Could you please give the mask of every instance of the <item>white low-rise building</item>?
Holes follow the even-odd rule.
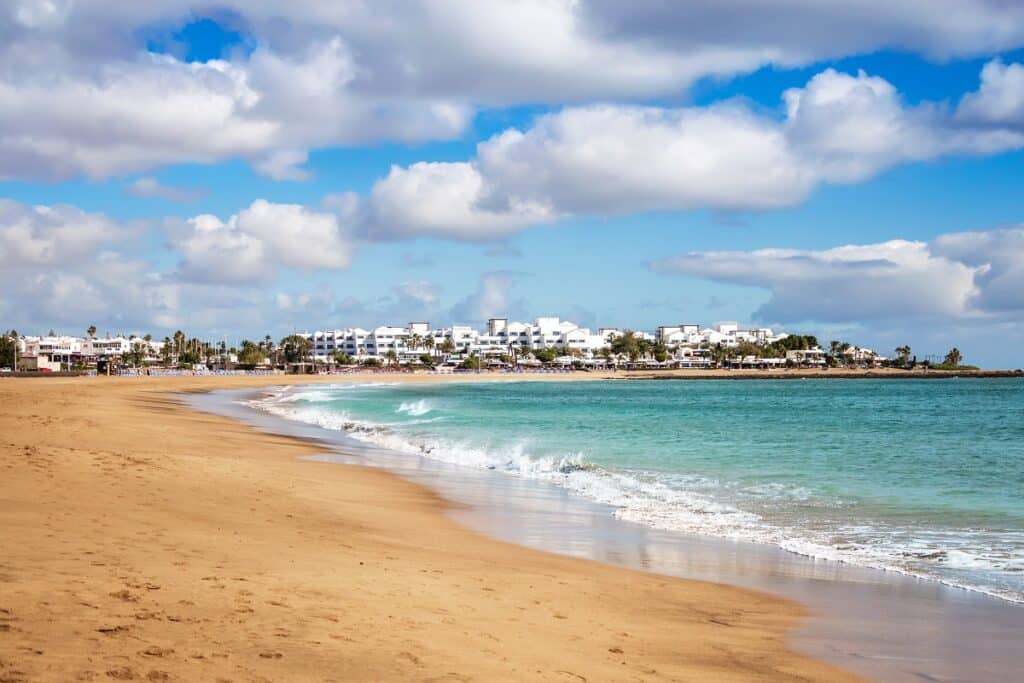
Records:
[[[824,366],[826,363],[826,352],[820,348],[807,349],[791,350],[786,352],[786,361],[791,362],[797,365],[818,366]]]
[[[405,327],[381,326],[369,331],[356,327],[304,334],[313,344],[313,353],[318,362],[330,363],[342,352],[358,362],[368,359],[385,360],[393,354],[401,362],[418,362],[423,355],[430,355],[440,360],[476,356],[496,362],[499,357],[525,357],[536,351],[553,349],[564,357],[583,359],[603,358],[603,353],[623,332],[620,328],[600,327],[596,332],[551,315],[527,323],[501,318],[489,319],[483,331],[464,324],[433,329],[426,321],[409,322]],[[660,326],[654,334],[636,330],[633,336],[652,345],[662,343],[669,352],[671,360],[685,367],[710,367],[714,362],[707,348],[718,346],[733,348],[744,342],[765,345],[787,337],[768,328],[741,329],[737,323],[719,323],[711,328],[692,323]]]

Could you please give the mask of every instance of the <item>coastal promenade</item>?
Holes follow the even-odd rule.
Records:
[[[179,392],[344,380],[339,377],[84,378],[12,379],[0,382],[0,521],[5,533],[0,569],[0,679],[5,681],[68,680],[700,680],[704,681],[853,680],[842,671],[792,653],[785,637],[805,613],[798,604],[756,592],[709,583],[668,578],[549,554],[487,539],[460,527],[445,514],[447,503],[431,492],[380,470],[298,460],[319,450],[315,444],[260,433],[232,420],[186,410],[172,394]],[[386,376],[387,381],[465,381],[467,376]]]

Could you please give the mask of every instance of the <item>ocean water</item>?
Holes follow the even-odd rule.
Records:
[[[808,380],[455,383],[423,385],[342,384],[283,388],[253,402],[255,406],[279,416],[349,433],[352,437],[394,450],[465,466],[552,482],[590,500],[613,505],[617,517],[658,528],[771,544],[805,555],[902,572],[1024,603],[1024,379],[983,380]]]

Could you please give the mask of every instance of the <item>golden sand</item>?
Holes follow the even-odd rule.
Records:
[[[804,615],[801,606],[772,596],[722,585],[668,578],[540,552],[488,539],[458,526],[444,512],[447,504],[431,492],[380,470],[299,460],[317,447],[297,440],[266,435],[227,419],[194,412],[179,405],[169,392],[278,384],[288,380],[273,378],[0,379],[0,681],[149,680],[216,681],[396,680],[707,681],[848,680],[853,676],[787,650],[785,634]]]

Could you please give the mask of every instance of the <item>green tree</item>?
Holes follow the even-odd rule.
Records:
[[[308,362],[311,356],[313,345],[310,339],[296,334],[285,337],[280,341],[279,346],[287,363],[299,363]]]
[[[752,356],[756,358],[760,358],[764,355],[765,349],[758,345],[751,342],[739,342],[731,351],[730,355],[733,357],[739,357]]]
[[[631,330],[626,330],[623,334],[616,337],[611,341],[611,351],[617,355],[627,357],[633,362],[639,359],[643,353],[642,340]]]
[[[385,352],[384,356],[388,364],[391,365],[396,364],[398,360],[398,355],[394,349],[389,349]]]
[[[729,356],[728,350],[720,343],[717,343],[711,350],[711,356],[716,366],[721,366]]]
[[[261,365],[266,358],[266,354],[264,350],[260,345],[249,340],[243,340],[241,349],[238,355],[238,360],[241,365],[249,366],[253,366]]]
[[[419,356],[420,363],[425,366],[432,367],[434,363],[434,359],[433,355],[428,353],[424,353]]]
[[[163,345],[161,350],[162,360],[162,365],[165,367],[170,367],[172,358],[172,343],[169,337],[165,337],[163,340]]]
[[[795,350],[806,350],[815,348],[819,346],[817,338],[812,335],[805,335],[793,334],[771,343],[766,348],[778,357],[785,356],[786,351]]]
[[[657,341],[653,347],[653,357],[659,362],[663,362],[667,360],[669,356],[666,345],[661,341]]]
[[[538,349],[533,350],[533,356],[539,361],[546,364],[551,363],[558,357],[558,352],[555,348],[549,347],[550,348]]]
[[[910,345],[903,345],[905,346],[896,347],[894,351],[895,353],[896,359],[899,365],[904,366],[908,364],[912,351]]]
[[[459,367],[465,369],[476,370],[480,370],[482,366],[482,360],[474,353],[463,360]]]
[[[354,363],[353,358],[346,353],[341,351],[336,351],[334,355],[334,359],[336,364],[341,365],[351,365]]]
[[[199,352],[191,348],[186,347],[182,352],[178,354],[178,366],[185,368],[192,367],[201,362],[202,358]]]
[[[140,340],[137,339],[132,342],[131,349],[126,355],[124,359],[126,363],[130,363],[134,367],[140,367],[144,362],[145,356],[146,356],[144,343]]]
[[[958,348],[954,347],[946,354],[943,364],[948,366],[957,367],[961,365],[963,358],[961,353]]]
[[[829,344],[829,354],[827,358],[827,362],[830,367],[834,367],[839,364],[840,364],[843,347],[843,342],[836,340],[832,340]]]
[[[15,329],[3,333],[0,337],[0,367],[9,367],[13,369],[16,365],[16,355],[18,346],[17,344],[18,334]]]
[[[440,348],[443,354],[452,354],[455,350],[455,344],[453,338],[449,335],[445,337]]]
[[[423,341],[423,346],[432,356],[434,352],[435,342],[433,335],[426,335]]]

